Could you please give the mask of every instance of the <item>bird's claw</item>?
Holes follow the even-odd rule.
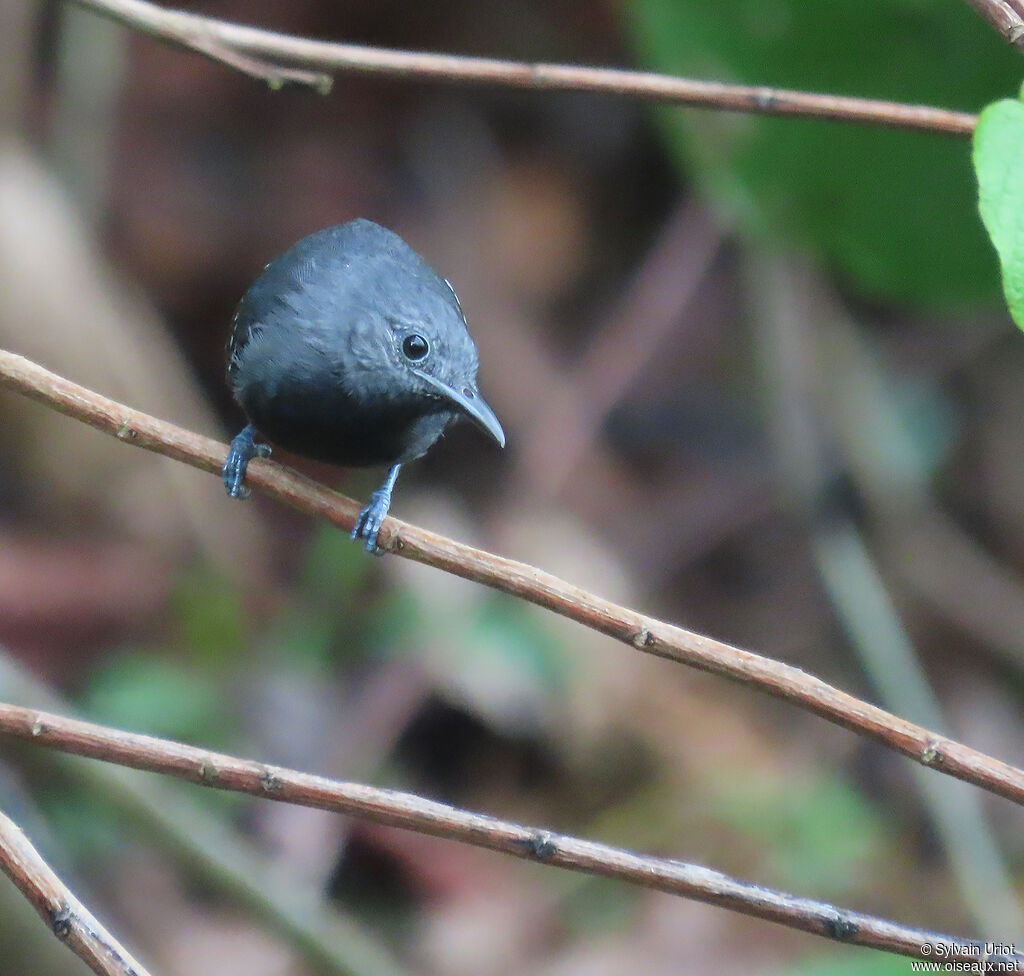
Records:
[[[363,508],[351,532],[351,538],[356,541],[363,540],[365,550],[371,554],[381,556],[384,552],[377,546],[379,532],[383,522],[388,513],[390,505],[390,493],[379,490],[371,494],[369,504]]]
[[[230,498],[247,499],[252,492],[244,484],[248,463],[255,458],[265,458],[271,455],[271,446],[264,443],[255,443],[254,438],[255,429],[249,425],[232,440],[227,458],[222,469],[222,473],[225,489]]]

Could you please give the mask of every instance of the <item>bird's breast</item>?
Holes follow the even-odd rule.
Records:
[[[279,388],[275,390],[252,390],[238,398],[250,419],[267,438],[289,451],[316,460],[344,466],[383,466],[412,460],[424,454],[441,435],[456,415],[441,401],[418,397],[402,399],[382,398],[376,401],[355,398],[340,389]]]

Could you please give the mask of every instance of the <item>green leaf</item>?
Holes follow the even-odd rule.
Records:
[[[737,229],[774,247],[806,249],[837,271],[849,287],[870,298],[930,307],[999,300],[997,268],[977,215],[968,141],[943,136],[829,122],[757,117],[726,112],[667,108],[660,114],[667,140],[682,169]],[[701,0],[634,0],[627,8],[639,57],[654,69],[679,75],[974,110],[1017,89],[1021,72],[1021,57],[964,4],[897,0],[859,0],[849,3],[824,3],[811,0],[735,0],[726,7]]]
[[[786,886],[823,892],[830,898],[848,894],[862,884],[874,858],[883,849],[884,831],[881,821],[859,792],[839,778],[826,775],[813,780],[779,782],[748,777],[741,781],[725,781],[708,799],[717,821],[753,840],[766,853],[766,865],[771,878]]]
[[[516,674],[520,683],[531,686],[538,695],[563,692],[568,681],[567,664],[561,643],[543,620],[529,609],[503,597],[493,597],[482,604],[478,615],[468,625],[465,645],[467,654],[484,655],[496,673]]]
[[[91,718],[122,728],[207,744],[227,742],[231,721],[225,713],[222,691],[208,673],[145,651],[124,654],[106,662],[94,671],[85,690],[81,704]]]
[[[88,785],[78,786],[63,781],[59,777],[48,781],[46,788],[39,791],[35,797],[60,845],[59,849],[71,856],[78,867],[109,869],[111,859],[125,852],[127,840],[125,818],[114,802],[96,787]]]
[[[347,535],[333,526],[324,526],[316,533],[306,551],[301,574],[302,591],[310,597],[321,601],[331,608],[337,609],[339,598],[346,598],[364,584],[371,575],[373,567],[373,560],[367,560],[361,545],[354,544]]]
[[[988,106],[982,113],[974,137],[974,163],[979,185],[979,206],[983,222],[999,255],[1002,271],[1003,289],[1010,312],[1018,326],[1024,329],[1024,102],[1006,99]]]
[[[178,616],[185,645],[194,653],[196,661],[209,666],[233,666],[245,652],[247,643],[247,627],[240,596],[236,587],[231,581],[206,567],[198,566],[183,575],[174,593],[172,605]]]

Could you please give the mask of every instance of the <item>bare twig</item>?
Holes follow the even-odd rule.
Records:
[[[264,82],[271,88],[276,90],[290,84],[309,87],[325,95],[331,91],[333,84],[332,76],[323,72],[312,71],[272,64],[244,54],[219,44],[211,38],[197,37],[189,44],[190,48],[212,60],[233,68],[248,76]]]
[[[1021,50],[1024,50],[1024,5],[1018,0],[965,0],[973,8],[1001,34],[1007,42]]]
[[[181,778],[197,784],[355,816],[571,870],[613,878],[725,908],[838,941],[923,958],[933,954],[943,959],[978,960],[985,948],[978,943],[932,933],[743,882],[713,870],[684,862],[652,857],[455,808],[411,794],[336,780],[221,754],[167,740],[117,730],[14,705],[0,704],[0,733],[62,751]],[[1012,966],[1024,967],[1024,957],[1010,956],[1001,960]]]
[[[61,940],[99,976],[147,976],[147,972],[92,916],[46,863],[16,824],[0,811],[0,868],[27,898],[57,938]]]
[[[99,0],[95,3],[85,0],[78,5],[106,15],[115,20],[156,37],[174,41],[216,62],[221,63],[255,79],[265,82],[273,90],[289,84],[312,88],[322,94],[329,94],[333,84],[333,78],[325,72],[284,66],[276,63],[274,56],[262,58],[221,40],[215,31],[207,29],[204,17],[177,11],[166,11],[149,3],[138,3],[133,0],[116,0],[112,3]],[[166,17],[166,34],[163,26]]]
[[[1024,805],[1024,771],[891,714],[794,667],[643,615],[597,596],[527,564],[476,549],[389,517],[382,526],[379,543],[382,550],[421,562],[534,603],[650,654],[723,676],[788,701],[931,767]],[[223,444],[157,419],[92,392],[16,354],[0,350],[0,384],[129,443],[219,475],[227,451]],[[248,468],[247,483],[308,514],[320,516],[347,531],[351,529],[360,510],[360,504],[272,461],[256,460]]]
[[[121,821],[144,828],[146,840],[216,896],[246,911],[264,932],[275,934],[302,959],[303,970],[327,976],[410,976],[386,948],[379,930],[354,918],[328,899],[323,888],[296,874],[293,863],[284,863],[231,823],[211,814],[208,807],[167,782],[133,775],[132,770],[108,763],[80,763],[72,756],[56,752],[47,757],[55,761],[32,770],[47,778],[55,768],[70,774],[93,793],[101,794]],[[69,714],[73,706],[18,665],[0,647],[0,698],[32,703],[33,708]],[[0,929],[7,922],[0,913]]]
[[[455,83],[469,83],[537,90],[598,92],[682,105],[761,114],[814,118],[967,136],[973,132],[977,116],[938,108],[755,86],[731,85],[644,72],[557,64],[513,62],[486,58],[392,50],[290,36],[165,8],[142,0],[70,0],[148,35],[192,49],[236,68],[239,54],[257,58],[264,62],[283,62],[326,71],[350,71]]]

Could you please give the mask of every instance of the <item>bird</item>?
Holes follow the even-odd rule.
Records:
[[[246,499],[245,475],[250,460],[271,454],[271,443],[303,457],[346,467],[387,466],[387,477],[359,514],[350,536],[378,555],[378,536],[402,465],[422,456],[458,417],[469,418],[502,448],[506,442],[502,426],[478,390],[479,357],[455,289],[396,233],[369,220],[359,219],[313,232],[267,264],[242,297],[233,316],[227,347],[227,383],[249,422],[233,440],[222,472],[227,495]]]

